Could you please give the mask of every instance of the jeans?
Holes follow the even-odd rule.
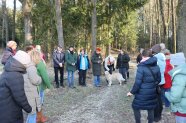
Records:
[[[176,116],[175,115],[176,123],[186,123],[186,117]]]
[[[170,106],[170,102],[168,100],[165,96],[165,92],[169,92],[171,90],[169,89],[161,88],[162,92],[162,100],[165,104],[165,107],[169,107]]]
[[[94,84],[96,87],[100,85],[100,76],[94,76]]]
[[[63,86],[63,81],[64,71],[64,67],[54,67],[55,79],[56,85],[59,85],[58,73],[60,70],[60,85]]]
[[[79,73],[79,85],[86,85],[86,70],[81,70],[80,68]]]
[[[32,114],[29,114],[27,118],[26,123],[36,123],[36,117],[37,117],[36,113]]]
[[[136,123],[141,123],[141,115],[140,110],[133,109]],[[153,123],[154,119],[154,110],[147,110],[148,112],[148,117],[147,120],[148,118],[148,123]]]
[[[74,86],[74,71],[68,71],[68,87],[69,87],[73,88]]]
[[[39,95],[40,93],[40,100],[42,106],[44,102],[44,90],[40,90]]]
[[[125,80],[126,80],[127,68],[119,68],[119,74],[120,72]]]

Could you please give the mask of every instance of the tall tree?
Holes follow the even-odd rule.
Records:
[[[93,6],[92,15],[91,29],[92,31],[92,52],[95,51],[96,47],[96,42],[97,44],[96,40],[97,32],[97,13],[96,8],[97,0],[93,0],[91,1]]]
[[[177,46],[175,45],[177,45],[176,40],[176,31],[175,16],[174,1],[175,0],[171,0],[171,4],[172,16],[172,42],[173,46],[172,49],[175,54],[176,52],[177,47],[176,49]],[[178,17],[180,18],[178,21],[179,24],[182,20],[181,17],[182,19],[182,15],[181,14],[183,13],[178,13]],[[183,27],[179,27],[182,25],[178,25],[178,33],[180,31],[179,28],[183,29],[181,28]],[[179,12],[182,12],[182,9],[180,5],[180,8]],[[180,0],[180,4],[184,1],[182,1]],[[177,38],[180,39],[180,37]],[[181,48],[180,46],[182,45],[178,46]]]
[[[62,21],[61,8],[61,4],[60,0],[55,0],[55,4],[56,14],[57,25],[55,26],[57,26],[58,40],[58,44],[62,46],[64,50],[64,43],[63,28]]]
[[[178,52],[184,52],[185,55],[186,53],[186,42],[185,44],[186,36],[186,21],[185,23],[186,17],[186,1],[184,0],[179,0],[178,3],[178,22],[177,37],[178,46],[177,49],[178,47]]]
[[[3,33],[2,37],[3,35],[2,39],[4,40],[5,40],[7,43],[9,39],[9,35],[8,31],[9,33],[8,28],[8,20],[7,13],[8,15],[6,5],[6,0],[2,0],[2,4],[3,16],[3,28],[2,32],[3,30],[2,34]],[[4,35],[5,35],[5,39],[4,39]]]
[[[166,40],[165,42],[166,38],[166,31],[165,18],[164,13],[163,0],[159,0],[160,11],[163,24],[163,37],[162,42],[164,42],[165,44]]]
[[[24,24],[25,38],[25,44],[32,44],[33,40],[32,35],[31,31],[32,33],[32,25],[31,12],[33,5],[33,1],[31,0],[23,0],[23,10],[24,20]]]
[[[13,19],[12,32],[12,40],[15,40],[15,24],[16,10],[16,0],[14,0],[14,4],[13,15]]]

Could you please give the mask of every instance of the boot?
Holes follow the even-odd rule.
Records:
[[[49,120],[48,119],[48,118],[43,115],[42,110],[39,112],[37,112],[37,123],[43,123]]]

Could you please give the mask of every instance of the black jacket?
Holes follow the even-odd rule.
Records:
[[[139,54],[138,55],[136,59],[136,62],[139,64],[142,59],[142,54],[141,53]]]
[[[132,106],[134,109],[149,110],[151,110],[155,108],[157,103],[157,99],[156,86],[158,83],[156,83],[157,81],[159,82],[161,81],[161,77],[160,70],[159,66],[157,66],[157,59],[156,57],[152,57],[146,61],[142,62],[138,65],[138,69],[137,70],[135,82],[131,91],[131,93],[135,95],[135,97],[133,101]],[[154,74],[156,80],[154,80],[153,76],[150,71],[148,67],[147,67],[148,65]]]
[[[129,64],[130,58],[128,54],[122,54],[124,55],[120,54],[119,53],[117,60],[117,64],[116,68],[125,68],[129,69]]]
[[[54,67],[60,67],[59,64],[60,63],[62,63],[64,66],[65,58],[65,54],[63,52],[59,53],[58,51],[54,51],[53,55],[53,59]]]
[[[3,53],[2,60],[1,58],[1,62],[4,66],[6,64],[7,60],[13,56],[13,50],[10,48],[6,48]]]
[[[8,60],[4,68],[4,72],[1,74],[0,79],[0,122],[3,123],[23,123],[23,118],[22,109],[23,109],[28,113],[29,113],[33,110],[32,109],[28,102],[25,94],[24,87],[23,73],[27,72],[26,71],[25,67],[19,62],[13,58],[9,59],[11,60]]]

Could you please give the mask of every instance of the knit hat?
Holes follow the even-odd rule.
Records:
[[[96,50],[97,51],[101,52],[101,48],[97,47]]]
[[[17,51],[17,53],[12,57],[15,59],[25,66],[27,66],[31,61],[31,59],[29,55],[25,52],[21,50]]]
[[[166,48],[164,43],[160,43],[161,50],[162,50]]]
[[[154,45],[151,49],[153,52],[158,53],[161,51],[161,48],[159,44],[155,44],[157,45]]]
[[[17,44],[15,41],[11,41],[7,42],[7,47],[13,48],[12,47]]]

